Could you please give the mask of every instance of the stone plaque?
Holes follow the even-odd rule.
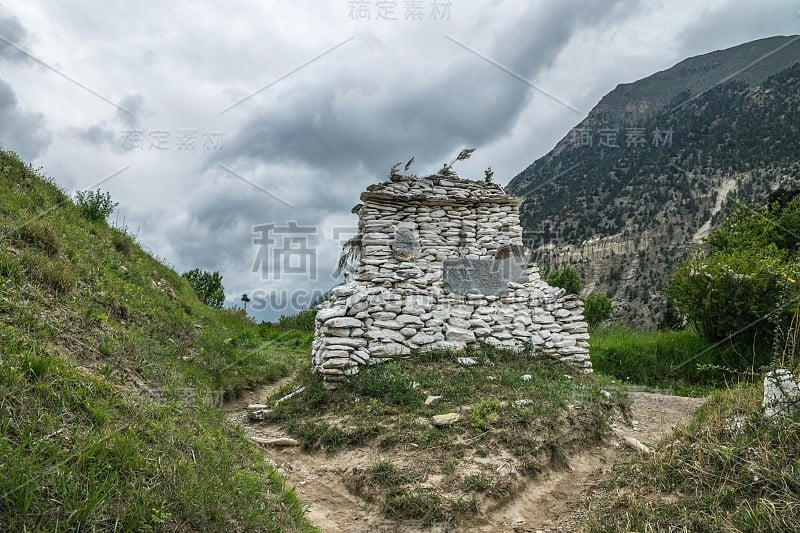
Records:
[[[397,259],[409,261],[416,259],[420,248],[416,237],[411,229],[404,227],[400,227],[395,231],[394,254]]]
[[[524,283],[528,281],[525,272],[527,261],[523,258],[513,257],[502,259],[445,259],[443,267],[443,278],[446,286],[451,292],[463,295],[469,293],[487,295],[504,296],[508,294],[508,282]]]

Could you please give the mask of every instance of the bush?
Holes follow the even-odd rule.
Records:
[[[682,263],[677,269],[665,292],[670,304],[675,306],[695,327],[706,340],[715,343],[725,342],[741,355],[727,360],[723,363],[739,370],[768,364],[771,358],[770,349],[775,341],[775,333],[788,324],[792,311],[786,306],[796,296],[798,275],[797,247],[793,235],[800,221],[800,202],[794,200],[783,206],[777,202],[768,208],[735,206],[730,215],[707,239],[710,249],[705,252],[699,252]]]
[[[282,329],[300,329],[298,330],[313,332],[315,325],[316,308],[311,308],[303,310],[292,316],[281,316],[277,324],[278,327]]]
[[[180,275],[188,281],[192,289],[201,301],[210,307],[215,308],[222,308],[224,301],[224,288],[222,284],[222,277],[218,271],[211,272],[195,268]]]
[[[595,327],[612,316],[613,312],[613,307],[612,300],[606,295],[602,293],[593,293],[584,300],[584,317],[590,327]]]
[[[112,241],[114,249],[125,256],[131,257],[134,252],[135,246],[132,238],[120,231],[115,231],[112,235]]]
[[[99,221],[104,220],[114,211],[118,204],[111,199],[110,192],[102,193],[99,189],[95,191],[77,191],[76,198],[77,205],[82,215],[86,218],[92,221]]]
[[[572,265],[567,265],[560,269],[555,269],[550,271],[545,274],[545,280],[549,285],[565,289],[568,294],[579,294],[582,287],[580,276],[576,269]]]

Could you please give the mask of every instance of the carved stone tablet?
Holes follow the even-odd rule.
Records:
[[[418,240],[411,229],[404,227],[400,227],[395,231],[394,254],[395,258],[406,261],[413,260],[417,258],[420,249]]]
[[[451,292],[463,295],[469,293],[487,295],[504,296],[508,294],[508,282],[524,283],[528,281],[525,272],[526,261],[513,257],[503,259],[445,259],[443,266],[443,278],[446,286]]]

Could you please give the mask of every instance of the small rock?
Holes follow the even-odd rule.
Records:
[[[269,406],[262,404],[252,404],[247,406],[248,414],[248,418],[252,421],[260,421],[264,420],[266,416],[270,411]]]
[[[444,427],[452,425],[456,423],[460,419],[460,415],[457,413],[446,413],[448,414],[435,415],[431,417],[431,422],[434,426],[439,427]]]
[[[429,429],[433,428],[433,426],[431,422],[428,418],[424,417],[418,417],[414,419],[414,422],[418,425],[427,429]]]
[[[523,381],[529,381],[532,379],[532,375],[528,374],[524,374],[526,375],[522,375],[521,377]]]
[[[478,365],[479,363],[477,359],[472,357],[458,357],[457,360],[458,363],[463,366],[471,366]]]
[[[277,400],[274,405],[277,405],[282,402],[287,400],[305,391],[305,387],[303,386]]]
[[[650,448],[637,439],[632,437],[625,437],[623,440],[624,444],[633,449],[640,452],[645,453],[651,453],[652,451]]]
[[[299,441],[288,437],[284,437],[269,439],[259,437],[251,436],[251,438],[253,441],[266,446],[287,447],[299,446],[300,445]]]
[[[443,397],[442,396],[428,395],[425,401],[425,405],[428,406],[434,406],[438,404],[442,401]]]

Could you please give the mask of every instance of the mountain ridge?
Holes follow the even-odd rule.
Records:
[[[618,317],[635,325],[654,326],[666,305],[659,292],[681,255],[698,246],[698,241],[726,211],[731,201],[762,203],[774,188],[794,185],[798,178],[797,144],[800,101],[800,36],[766,38],[682,61],[672,68],[614,89],[547,154],[532,163],[509,183],[505,190],[525,199],[520,213],[527,240],[537,259],[546,264],[575,263],[591,287],[609,293],[616,304]],[[655,99],[650,96],[652,81],[665,78],[676,80]],[[697,74],[706,66],[716,75]],[[760,53],[764,59],[754,64],[753,56]]]

